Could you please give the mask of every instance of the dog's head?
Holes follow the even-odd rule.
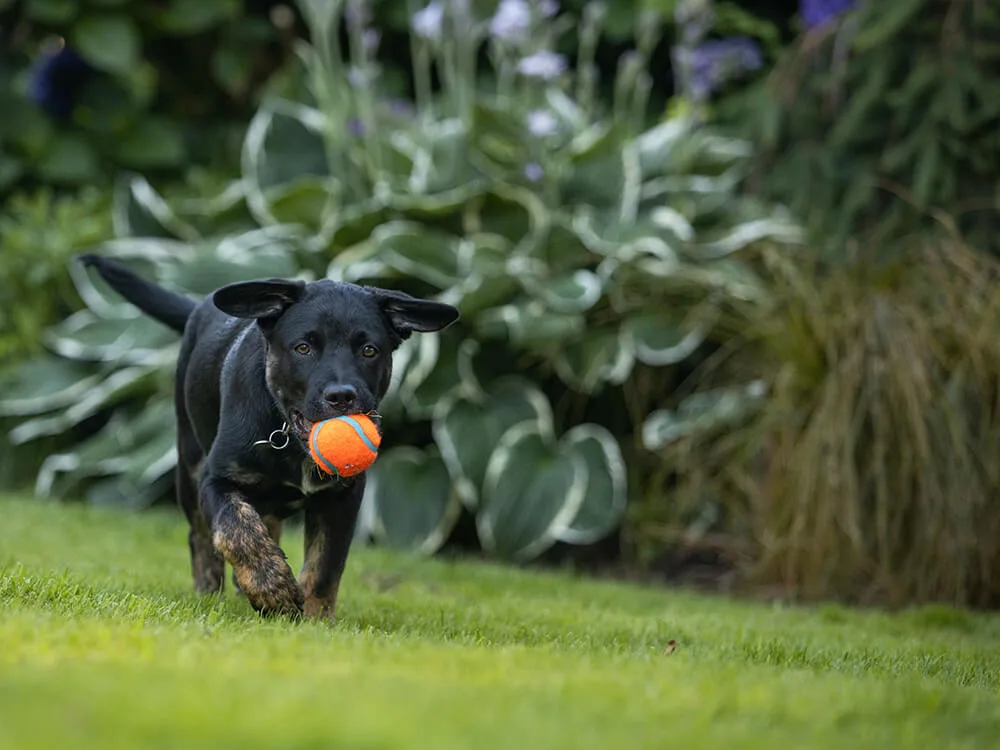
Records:
[[[448,304],[415,298],[400,292],[324,280],[310,283],[278,279],[233,283],[214,292],[213,303],[223,312],[241,318],[255,319],[267,343],[266,384],[295,434],[304,441],[315,422],[345,414],[374,412],[385,394],[391,378],[393,351],[414,332],[432,332],[444,329],[459,319],[459,310]]]

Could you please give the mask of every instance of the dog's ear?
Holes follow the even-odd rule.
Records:
[[[459,310],[453,306],[445,303],[417,298],[398,291],[374,288],[373,291],[380,307],[387,316],[396,332],[401,338],[406,339],[414,332],[433,332],[443,330],[457,321],[460,316]]]
[[[279,279],[262,280],[233,283],[217,290],[213,295],[213,302],[220,310],[235,317],[255,319],[262,321],[279,317],[287,308],[301,299],[305,291],[305,282]]]

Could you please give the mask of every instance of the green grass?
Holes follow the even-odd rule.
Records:
[[[175,513],[126,514],[9,498],[0,500],[0,748],[298,748],[685,748],[989,748],[1000,735],[1000,617],[929,607],[896,615],[854,612],[840,607],[788,608],[522,571],[492,565],[418,560],[377,550],[356,548],[343,584],[337,625],[259,619],[231,590],[218,599],[198,599],[190,590],[184,522]],[[302,557],[297,533],[284,544],[295,567]],[[670,656],[663,653],[671,638],[679,644]]]

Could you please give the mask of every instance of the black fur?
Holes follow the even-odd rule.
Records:
[[[364,474],[345,480],[328,478],[316,469],[304,448],[311,424],[344,413],[375,413],[390,382],[393,352],[411,333],[440,331],[458,320],[459,311],[450,305],[414,298],[398,292],[326,280],[308,282],[273,279],[230,284],[199,303],[145,280],[116,261],[92,254],[80,257],[126,299],[152,317],[183,333],[176,373],[175,400],[178,439],[177,498],[190,523],[189,543],[195,589],[206,594],[223,590],[225,560],[232,564],[239,587],[257,611],[332,617],[365,485]],[[281,520],[302,509],[305,517],[305,562],[297,582],[279,545]],[[288,423],[290,443],[283,449],[254,444]]]

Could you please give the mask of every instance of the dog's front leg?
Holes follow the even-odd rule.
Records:
[[[321,492],[310,497],[305,508],[305,540],[304,561],[299,580],[304,593],[304,612],[308,617],[334,619],[337,598],[340,584],[353,538],[356,523],[364,492],[365,480],[362,474],[346,490]]]
[[[261,516],[247,501],[245,494],[229,481],[208,477],[202,483],[202,503],[207,515],[211,520],[212,538],[214,546],[232,566],[237,583],[254,609],[263,614],[298,614],[302,612],[303,595],[283,552],[271,536]]]

